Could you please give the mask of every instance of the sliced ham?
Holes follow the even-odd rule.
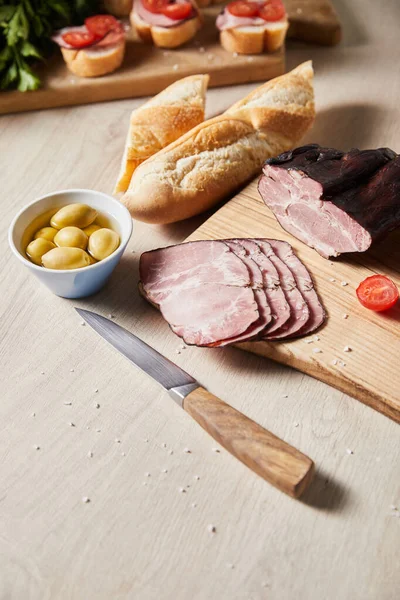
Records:
[[[276,240],[268,240],[268,241],[277,257],[289,268],[295,280],[296,284],[307,304],[309,314],[305,321],[301,315],[300,320],[303,324],[301,328],[297,330],[296,336],[303,335],[311,333],[320,327],[325,320],[326,314],[315,289],[311,275],[305,266],[294,253],[290,244],[284,241]]]
[[[257,305],[259,316],[245,332],[233,338],[228,338],[219,342],[214,345],[222,346],[243,341],[248,341],[257,337],[268,326],[272,319],[271,309],[268,303],[266,294],[263,288],[263,277],[260,269],[248,254],[244,247],[238,242],[226,240],[225,242],[230,249],[240,258],[249,270],[254,297]]]
[[[177,293],[188,288],[194,288],[201,289],[201,285],[214,283],[239,287],[251,287],[251,281],[249,272],[243,261],[232,252],[223,241],[203,241],[186,243],[142,253],[140,261],[140,278],[146,294],[151,301],[158,304],[171,293]]]
[[[216,26],[220,31],[242,27],[262,26],[272,30],[281,28],[287,21],[286,15],[283,19],[273,22],[269,22],[257,16],[255,17],[242,17],[233,15],[226,6],[225,8],[218,16],[216,20]],[[259,0],[257,3],[261,6],[265,5],[265,0]]]
[[[255,241],[262,251],[271,261],[277,270],[285,297],[290,308],[290,317],[281,327],[273,332],[267,331],[265,337],[268,339],[281,339],[295,336],[307,322],[310,315],[310,311],[307,303],[298,287],[291,271],[287,264],[275,250],[276,247],[270,241],[260,240]]]
[[[204,284],[200,287],[190,288],[182,290],[177,294],[172,293],[161,303],[160,308],[163,316],[171,326],[172,330],[189,345],[206,346],[215,346],[222,340],[229,339],[233,340],[248,330],[252,324],[258,320],[259,314],[253,291],[250,287],[239,287],[217,284]]]
[[[200,346],[215,345],[224,340],[241,336],[259,319],[258,306],[251,285],[250,273],[244,262],[222,241],[204,241],[188,243],[148,252],[142,254],[140,262],[140,275],[142,288],[147,298],[159,307],[165,319],[170,323],[172,330],[189,344],[195,344]]]
[[[289,244],[280,241],[260,239],[234,239],[191,242],[143,253],[140,260],[140,290],[147,300],[158,307],[173,331],[188,344],[213,347],[259,339],[282,340],[314,331],[324,320],[325,314],[314,288],[312,280],[306,268],[293,253]]]
[[[140,0],[134,0],[134,11],[143,21],[149,25],[159,27],[169,28],[174,27],[190,19],[194,18],[198,14],[194,6],[193,8],[192,14],[188,17],[184,19],[172,19],[166,16],[161,13],[153,13],[149,11],[145,8]],[[189,0],[175,0],[175,4],[181,4],[186,2]]]
[[[94,41],[93,43],[86,46],[81,49],[88,50],[86,49],[108,48],[119,44],[124,41],[126,35],[124,27],[121,22],[120,27],[110,31],[99,40]],[[88,31],[85,25],[81,26],[67,27],[54,32],[51,39],[61,47],[67,49],[77,50],[77,48],[69,44],[63,39],[63,35],[70,32],[87,33]]]
[[[290,307],[287,301],[280,284],[279,274],[271,261],[261,250],[255,241],[247,239],[238,239],[234,241],[238,241],[248,252],[251,257],[260,269],[263,277],[264,287],[268,303],[271,309],[272,320],[265,335],[270,335],[274,332],[278,331],[290,318]]]

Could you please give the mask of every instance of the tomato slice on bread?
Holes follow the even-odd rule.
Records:
[[[236,0],[227,5],[227,10],[233,15],[238,17],[242,17],[249,18],[258,16],[259,10],[259,3],[255,2],[243,0]]]
[[[396,304],[399,298],[399,293],[398,289],[392,280],[383,275],[375,275],[365,279],[358,287],[356,291],[357,296],[360,302],[364,307],[377,312],[388,310]]]
[[[189,2],[185,2],[178,4],[176,3],[172,4],[168,4],[163,8],[161,12],[166,16],[174,20],[182,20],[187,18],[191,15],[192,11],[192,4]]]
[[[160,14],[165,7],[169,4],[169,0],[142,0],[143,7],[148,11],[155,14]]]
[[[85,25],[88,31],[94,35],[97,39],[104,38],[110,31],[121,28],[121,24],[116,18],[111,15],[105,14],[99,14],[85,19]]]
[[[268,22],[274,22],[282,19],[285,15],[285,9],[283,4],[281,0],[268,0],[259,10],[259,16],[263,19]]]
[[[72,30],[63,34],[62,37],[65,43],[74,48],[79,49],[87,47],[93,45],[98,39],[94,34],[89,31],[86,32],[81,30]]]

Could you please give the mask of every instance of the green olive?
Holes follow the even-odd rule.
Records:
[[[88,237],[82,230],[78,228],[73,226],[69,226],[61,229],[57,233],[54,239],[54,243],[59,247],[71,247],[80,248],[86,250],[88,242]]]
[[[113,230],[106,228],[101,228],[92,234],[89,239],[88,250],[93,257],[98,260],[102,260],[112,254],[118,247],[120,242],[118,234]]]
[[[88,205],[78,203],[74,203],[65,206],[62,208],[52,217],[50,222],[51,226],[57,229],[61,229],[70,226],[78,227],[83,229],[93,223],[97,216],[97,211]]]
[[[30,260],[37,265],[41,265],[42,256],[47,253],[51,250],[55,248],[55,244],[49,240],[42,238],[38,238],[30,242],[26,249],[26,253]]]
[[[50,241],[53,242],[54,238],[57,233],[58,230],[52,227],[48,226],[40,229],[35,233],[34,238],[35,239],[42,238]]]
[[[90,235],[101,228],[100,226],[94,223],[83,229],[84,233],[89,237],[90,237]]]
[[[56,247],[42,256],[42,265],[46,268],[60,270],[68,270],[81,268],[90,265],[90,256],[83,250],[79,248],[61,247]]]

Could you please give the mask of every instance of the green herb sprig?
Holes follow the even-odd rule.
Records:
[[[55,29],[73,24],[81,24],[85,17],[96,12],[100,6],[98,0],[76,0],[72,2],[67,0],[0,0],[0,90],[15,88],[23,92],[37,89],[40,85],[40,80],[32,68],[32,63],[45,58],[51,50],[51,35]]]

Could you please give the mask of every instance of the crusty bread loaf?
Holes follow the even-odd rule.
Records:
[[[125,39],[114,46],[101,48],[88,48],[80,50],[61,48],[61,52],[69,70],[76,75],[83,77],[95,77],[104,75],[113,72],[122,65],[125,52]]]
[[[104,0],[104,7],[106,11],[117,17],[124,17],[129,16],[133,6],[133,0]]]
[[[134,171],[141,163],[197,125],[204,121],[205,98],[209,77],[208,75],[194,75],[182,79],[174,83],[131,114],[129,129],[120,171],[114,192],[125,192],[128,188]]]
[[[266,52],[273,52],[279,49],[283,45],[288,27],[288,21],[285,20],[258,26],[245,26],[231,29],[227,29],[220,32],[220,41],[223,48],[229,52],[235,52],[239,54],[258,54]]]
[[[140,165],[134,173],[128,190],[122,199],[134,218],[150,223],[169,223],[185,219],[208,209],[235,191],[239,187],[258,174],[265,160],[297,145],[302,137],[312,124],[315,116],[312,63],[308,61],[287,74],[270,81],[255,90],[223,114],[201,124]]]
[[[148,43],[154,43],[156,46],[164,48],[175,48],[181,46],[194,37],[197,32],[201,27],[202,22],[200,14],[193,18],[186,20],[182,23],[170,28],[166,27],[152,26],[146,22],[133,10],[130,15],[131,24],[141,39]]]

